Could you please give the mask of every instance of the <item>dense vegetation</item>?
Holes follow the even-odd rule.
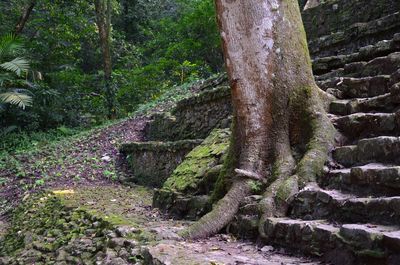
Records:
[[[50,140],[76,133],[84,128],[88,128],[104,123],[107,116],[107,101],[110,96],[115,98],[114,110],[118,118],[129,116],[142,104],[156,99],[176,85],[185,83],[209,76],[220,71],[222,66],[222,60],[212,0],[109,0],[112,8],[111,17],[112,92],[111,96],[105,89],[103,65],[94,1],[74,0],[23,0],[6,0],[0,2],[0,124],[1,150],[13,151],[34,141]],[[21,32],[17,32],[16,28],[28,6],[33,3],[33,8]]]

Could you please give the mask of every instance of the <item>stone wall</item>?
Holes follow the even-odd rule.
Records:
[[[153,116],[153,121],[147,125],[145,132],[147,139],[153,141],[173,141],[185,139],[205,139],[214,128],[225,128],[230,126],[230,117],[232,110],[230,95],[230,88],[226,85],[209,90],[205,91],[193,97],[180,101],[170,114],[169,112],[158,114]]]
[[[186,156],[184,161],[176,168],[164,184],[162,189],[156,191],[153,200],[153,206],[178,218],[196,219],[208,210],[208,195],[212,193],[215,183],[218,179],[229,144],[230,133],[230,129],[214,129],[211,133],[200,145],[195,148]]]
[[[131,143],[122,145],[120,152],[125,155],[132,172],[130,178],[122,180],[124,182],[131,182],[142,185],[154,187],[161,187],[166,179],[170,176],[173,171],[183,160],[186,154],[190,152],[193,148],[202,142],[202,140],[180,140],[182,141],[170,142],[147,142]]]

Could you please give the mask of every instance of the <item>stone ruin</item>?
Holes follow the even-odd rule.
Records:
[[[257,215],[259,195],[249,196],[242,204],[239,213],[227,230],[243,238],[258,239],[266,243],[284,247],[311,255],[315,255],[332,264],[400,264],[400,96],[400,0],[333,0],[329,1],[310,1],[303,12],[303,20],[306,29],[315,78],[320,88],[336,97],[330,106],[329,115],[338,132],[337,143],[326,166],[325,173],[318,177],[318,186],[307,187],[295,196],[286,217],[269,218],[262,229],[261,236],[258,229],[259,215]],[[126,182],[147,183],[158,188],[152,205],[179,218],[197,219],[211,208],[208,201],[223,162],[228,144],[231,109],[229,89],[224,78],[210,81],[199,95],[178,103],[172,111],[154,116],[146,131],[149,142],[130,144],[121,147],[134,169],[134,173]],[[151,163],[140,163],[151,156]],[[301,6],[306,5],[305,1],[300,1]]]

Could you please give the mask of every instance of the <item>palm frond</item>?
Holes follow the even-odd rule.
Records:
[[[13,72],[19,76],[21,76],[22,73],[26,73],[27,72],[29,68],[29,64],[27,60],[23,58],[19,57],[17,57],[11,61],[0,64],[0,67],[4,69],[5,70]]]
[[[32,104],[32,97],[28,95],[18,92],[14,91],[10,91],[10,92],[1,93],[0,96],[0,100],[4,102],[4,103],[8,103],[14,105],[15,105],[23,109],[24,109],[28,106],[31,106]]]
[[[21,40],[13,34],[9,33],[4,35],[0,38],[0,58],[6,57],[7,56],[11,56],[21,51],[24,47],[24,46]]]
[[[11,75],[11,73],[7,72],[0,72],[0,89],[4,84],[5,83],[6,83],[15,79],[15,76]]]
[[[8,126],[2,129],[0,127],[0,136],[4,136],[18,129],[18,127],[14,125],[10,125],[12,126]]]

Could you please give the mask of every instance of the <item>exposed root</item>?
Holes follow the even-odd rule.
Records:
[[[336,97],[331,94],[330,94],[323,90],[318,88],[317,91],[318,91],[318,95],[320,99],[324,109],[327,111],[329,110],[330,104],[332,101],[336,100]]]
[[[237,175],[238,177],[242,177],[252,179],[254,180],[263,182],[264,181],[262,177],[258,174],[257,173],[246,170],[240,169],[235,169],[234,171]]]
[[[259,225],[259,233],[262,238],[266,237],[263,227],[268,217],[274,216],[277,217],[285,216],[287,212],[288,207],[291,201],[295,195],[299,191],[298,178],[297,174],[286,178],[279,178],[267,188],[267,190],[264,194],[264,198],[260,202],[259,206],[262,213],[260,218]]]
[[[217,233],[229,223],[237,212],[238,211],[240,202],[247,196],[251,194],[250,180],[246,178],[241,178],[234,182],[231,188],[225,196],[215,205],[213,210],[204,216],[202,218],[180,234],[183,238],[190,239],[195,239],[207,237],[216,233]]]
[[[307,150],[298,164],[296,169],[296,173],[299,177],[299,185],[300,189],[304,188],[309,182],[316,182],[316,177],[322,173],[324,165],[328,158],[329,150],[333,148],[336,130],[330,121],[321,105],[318,97],[314,96],[310,101],[310,110],[312,121],[311,120],[312,130],[312,136],[307,145]]]
[[[333,145],[334,141],[335,130],[322,107],[313,96],[310,100],[310,106],[308,111],[311,113],[312,136],[307,145],[307,150],[301,159],[297,164],[294,175],[288,176],[284,174],[279,176],[267,189],[260,203],[260,208],[262,215],[260,219],[259,228],[260,236],[265,238],[263,227],[268,217],[275,216],[283,216],[287,214],[288,207],[297,192],[307,185],[316,181],[316,176],[322,173],[324,165],[327,160],[330,149]]]

